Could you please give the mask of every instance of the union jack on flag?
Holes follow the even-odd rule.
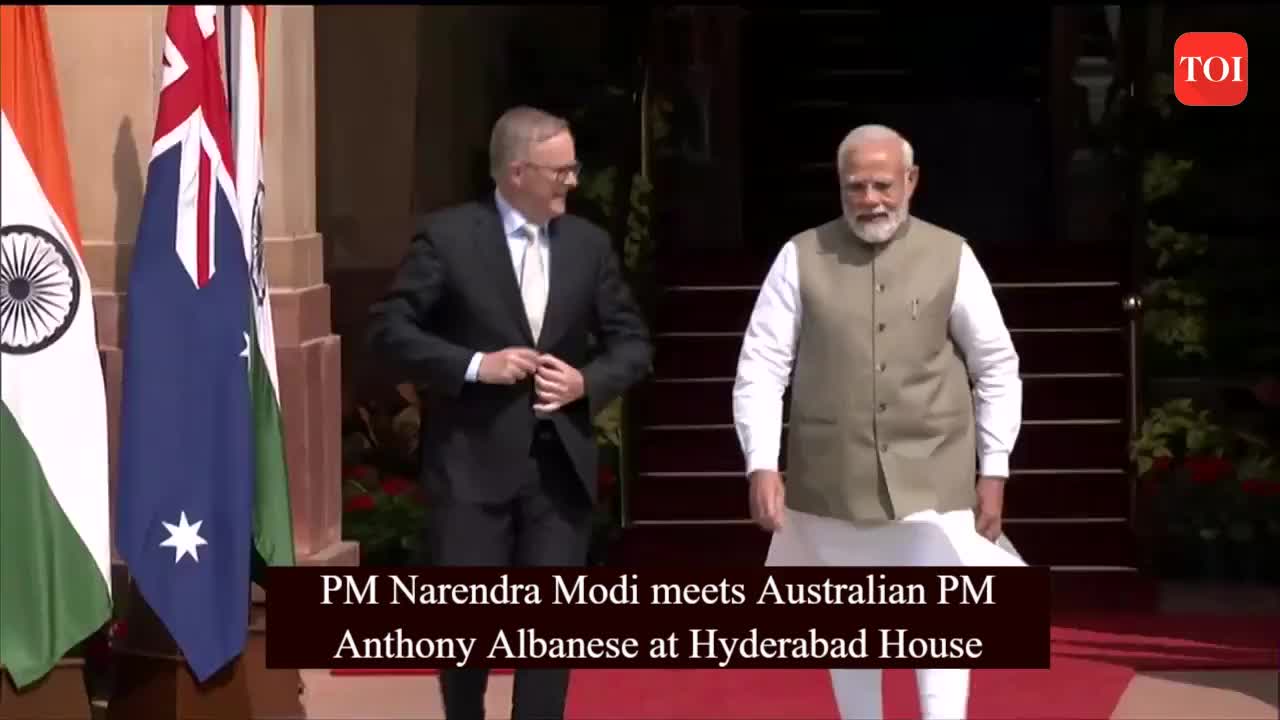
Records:
[[[236,197],[234,182],[235,174],[229,114],[224,98],[218,56],[215,6],[187,6],[172,9],[166,31],[161,98],[153,142],[152,161],[175,146],[181,145],[180,177],[191,178],[194,168],[198,183],[180,188],[176,234],[178,255],[197,287],[205,287],[216,270],[212,245],[215,238],[214,215],[218,189],[229,198]],[[208,92],[218,87],[218,99],[207,98]],[[228,206],[234,216],[237,211],[237,203]],[[194,17],[194,23],[185,17],[188,13]]]
[[[240,654],[246,641],[253,514],[254,466],[248,343],[252,320],[250,279],[238,215],[230,117],[220,68],[215,6],[169,6],[165,30],[163,79],[145,193],[127,295],[116,542],[143,597],[168,628],[198,680],[204,681]]]

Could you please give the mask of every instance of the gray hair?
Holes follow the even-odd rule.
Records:
[[[489,150],[491,173],[496,179],[511,162],[527,159],[529,147],[533,144],[545,141],[570,128],[567,120],[539,109],[527,106],[518,106],[508,110],[496,121],[491,134]]]
[[[896,131],[884,125],[872,124],[866,124],[855,128],[847,134],[838,147],[836,162],[838,167],[847,153],[860,144],[867,142],[889,140],[901,140],[905,167],[910,167],[914,165],[914,152],[911,144]]]

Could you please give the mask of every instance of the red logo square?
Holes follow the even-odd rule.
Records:
[[[1248,48],[1245,39],[1239,33],[1225,32],[1187,32],[1175,41],[1173,74],[1175,98],[1183,104],[1190,106],[1233,106],[1242,103],[1248,94]]]

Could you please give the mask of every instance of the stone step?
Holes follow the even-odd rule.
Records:
[[[1048,375],[1101,375],[1115,376],[1125,365],[1128,350],[1127,333],[1119,330],[1099,330],[1083,332],[1053,332],[1013,331],[1012,336],[1015,348],[1019,354],[1021,372],[1025,374]],[[732,378],[735,374],[743,336],[740,330],[717,333],[658,334],[656,338],[654,369],[656,378],[671,379]]]
[[[1011,521],[1127,517],[1130,501],[1129,480],[1123,472],[1100,471],[1013,472],[1005,492],[1005,518]],[[749,520],[747,482],[742,472],[696,474],[696,473],[644,473],[633,481],[628,500],[628,517],[633,522],[678,521],[699,523]]]
[[[1119,284],[1094,284],[1090,285],[995,285],[994,292],[1006,325],[1012,330],[1078,329],[1113,329],[1123,327],[1127,320],[1122,303],[1124,290]],[[661,332],[716,332],[743,331],[747,325],[759,292],[755,286],[739,286],[728,288],[675,287],[666,289],[661,295],[655,318],[655,327]],[[869,314],[875,295],[862,298],[850,298],[851,302],[862,303]]]
[[[1128,432],[1124,422],[1064,422],[1024,423],[1010,461],[1014,470],[1054,471],[1111,471],[1128,466]],[[743,471],[743,460],[736,433],[731,425],[681,425],[645,426],[636,430],[634,452],[638,473],[730,473]],[[782,447],[786,447],[787,428],[782,431]],[[782,459],[785,467],[785,452]]]
[[[1025,421],[1100,420],[1119,420],[1125,417],[1126,378],[1118,375],[1033,375],[1023,376],[1022,414]],[[731,366],[724,377],[693,380],[654,380],[636,388],[632,394],[635,420],[643,426],[676,423],[706,425],[728,424],[733,421],[732,411],[733,371]]]

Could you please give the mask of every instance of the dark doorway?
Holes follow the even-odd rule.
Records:
[[[881,123],[898,129],[912,142],[923,179],[912,208],[918,215],[988,245],[1040,243],[1050,231],[1050,163],[1045,161],[1052,139],[1049,93],[1051,19],[1048,7],[936,9],[928,12],[887,4],[881,7],[840,10],[773,9],[751,12],[743,26],[744,203],[750,235],[744,239],[756,250],[770,254],[794,233],[840,214],[835,173],[835,150],[847,131],[862,123]]]

